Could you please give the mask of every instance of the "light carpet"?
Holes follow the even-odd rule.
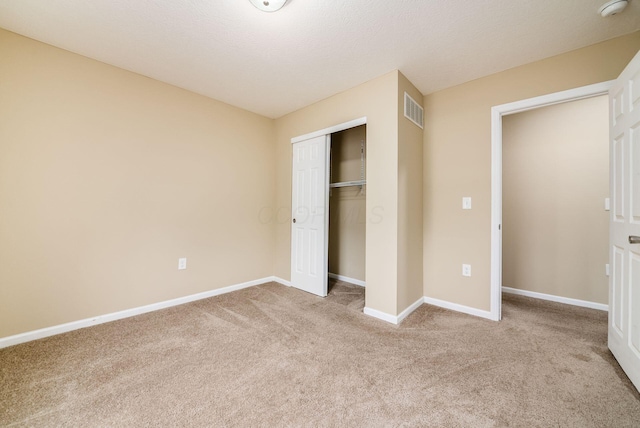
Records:
[[[502,322],[493,322],[423,304],[398,327],[363,315],[364,289],[337,281],[325,300],[280,284],[270,283],[151,313],[88,328],[0,350],[0,426],[123,426],[336,427],[340,426],[529,427],[640,427],[640,397],[607,349],[607,315],[603,312],[505,294]]]

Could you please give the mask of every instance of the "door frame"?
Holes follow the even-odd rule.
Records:
[[[367,116],[359,118],[350,121],[339,124],[303,135],[295,137],[291,139],[291,144],[299,142],[312,138],[324,135],[328,135],[348,129],[367,124]]]
[[[328,251],[329,229],[329,188],[330,173],[329,175],[331,140],[327,145],[327,162],[326,166],[327,170],[326,178],[323,191],[325,201],[324,220],[325,224],[324,243],[323,242],[324,253],[322,254],[323,260],[322,266],[323,266],[325,282],[325,290],[327,289],[328,275]],[[321,136],[329,137],[330,139],[331,134],[359,126],[367,124],[367,117],[362,117],[356,119],[292,138],[291,141],[292,146],[297,143]],[[290,257],[291,271],[293,268],[293,251],[292,240],[293,238],[292,227],[290,226],[291,239]],[[291,172],[291,198],[293,198],[293,169]]]
[[[491,107],[491,260],[490,277],[491,285],[490,308],[490,319],[497,321],[501,320],[502,312],[502,199],[502,164],[503,134],[502,117],[534,109],[608,94],[609,90],[616,81],[612,80],[604,82],[531,98]]]

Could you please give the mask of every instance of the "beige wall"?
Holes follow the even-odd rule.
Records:
[[[309,106],[276,120],[276,136],[278,148],[277,203],[274,211],[289,213],[291,205],[291,138],[323,129],[361,117],[367,116],[367,161],[366,242],[365,275],[367,279],[366,307],[391,315],[397,315],[422,296],[422,131],[404,117],[404,90],[415,99],[421,99],[421,94],[398,70]],[[290,278],[291,260],[291,235],[290,214],[276,220],[276,275],[286,279]]]
[[[274,121],[168,85],[0,30],[0,241],[0,337],[209,290],[274,274],[288,280],[290,273],[291,138],[365,116],[367,120],[366,276],[367,284],[366,307],[395,315],[422,295],[489,310],[490,191],[490,106],[615,78],[640,47],[640,32],[483,78],[423,97],[425,112],[424,145],[416,144],[420,131],[403,118],[401,98],[405,90],[418,100],[422,97],[400,72],[394,71]],[[462,196],[473,196],[473,211],[460,210]],[[460,275],[461,263],[471,263],[473,276],[465,279]],[[188,270],[176,270],[177,257],[188,257]]]
[[[559,296],[608,304],[608,279],[605,275],[605,265],[608,261],[609,213],[604,210],[604,200],[609,193],[608,96],[601,96],[542,108],[503,117],[503,286]]]
[[[399,313],[415,302],[423,297],[423,230],[422,226],[423,216],[423,130],[404,116],[404,93],[407,93],[420,104],[422,95],[405,76],[399,73],[398,105],[398,129],[399,133],[398,144],[398,293],[397,312]]]
[[[285,116],[276,120],[277,158],[277,201],[274,211],[288,214],[276,219],[276,275],[286,279],[290,278],[291,138],[323,129],[361,117],[367,117],[366,137],[367,145],[366,247],[365,274],[367,282],[365,307],[391,315],[397,315],[422,296],[422,249],[421,221],[422,191],[420,182],[422,178],[421,153],[422,132],[403,117],[403,95],[406,90],[416,99],[421,99],[421,93],[397,70],[385,75]]]
[[[632,34],[499,73],[442,91],[424,97],[425,115],[424,158],[424,294],[428,296],[488,311],[490,303],[490,233],[491,175],[490,111],[492,106],[613,79],[618,75],[640,47],[640,31]],[[468,211],[460,209],[462,196],[473,196],[473,209]],[[472,265],[472,277],[461,277],[461,266],[464,262]]]
[[[291,139],[306,134],[362,117],[367,117],[366,138],[367,142],[366,251],[366,275],[367,281],[366,306],[390,314],[395,314],[397,298],[397,161],[398,157],[397,146],[398,133],[397,108],[398,72],[394,71],[385,75],[280,118],[276,120],[277,168],[277,199],[273,211],[278,214],[273,218],[276,225],[276,251],[275,276],[290,280],[291,240],[290,227],[291,193]]]
[[[4,31],[0,30],[0,221],[0,337],[157,302],[273,275],[274,225],[264,215],[275,198],[275,165],[274,124],[271,120],[147,78]],[[177,271],[177,258],[188,257],[188,270]]]
[[[329,263],[329,272],[365,282],[366,188],[362,190],[358,187],[333,188],[330,197]],[[331,135],[331,160],[332,182],[361,180],[361,142],[366,143],[366,125],[351,128]]]

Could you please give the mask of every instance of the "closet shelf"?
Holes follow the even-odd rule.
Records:
[[[350,181],[340,182],[330,183],[329,186],[331,188],[350,187],[351,186],[361,186],[366,185],[366,180],[357,180],[355,181]]]

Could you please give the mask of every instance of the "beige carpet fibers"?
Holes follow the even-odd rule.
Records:
[[[321,426],[332,427],[415,426],[640,427],[640,398],[606,348],[606,313],[505,295],[504,320],[498,323],[423,305],[399,327],[362,315],[363,289],[338,283],[324,300],[297,290],[271,283],[228,294],[0,350],[0,426],[238,426]]]

